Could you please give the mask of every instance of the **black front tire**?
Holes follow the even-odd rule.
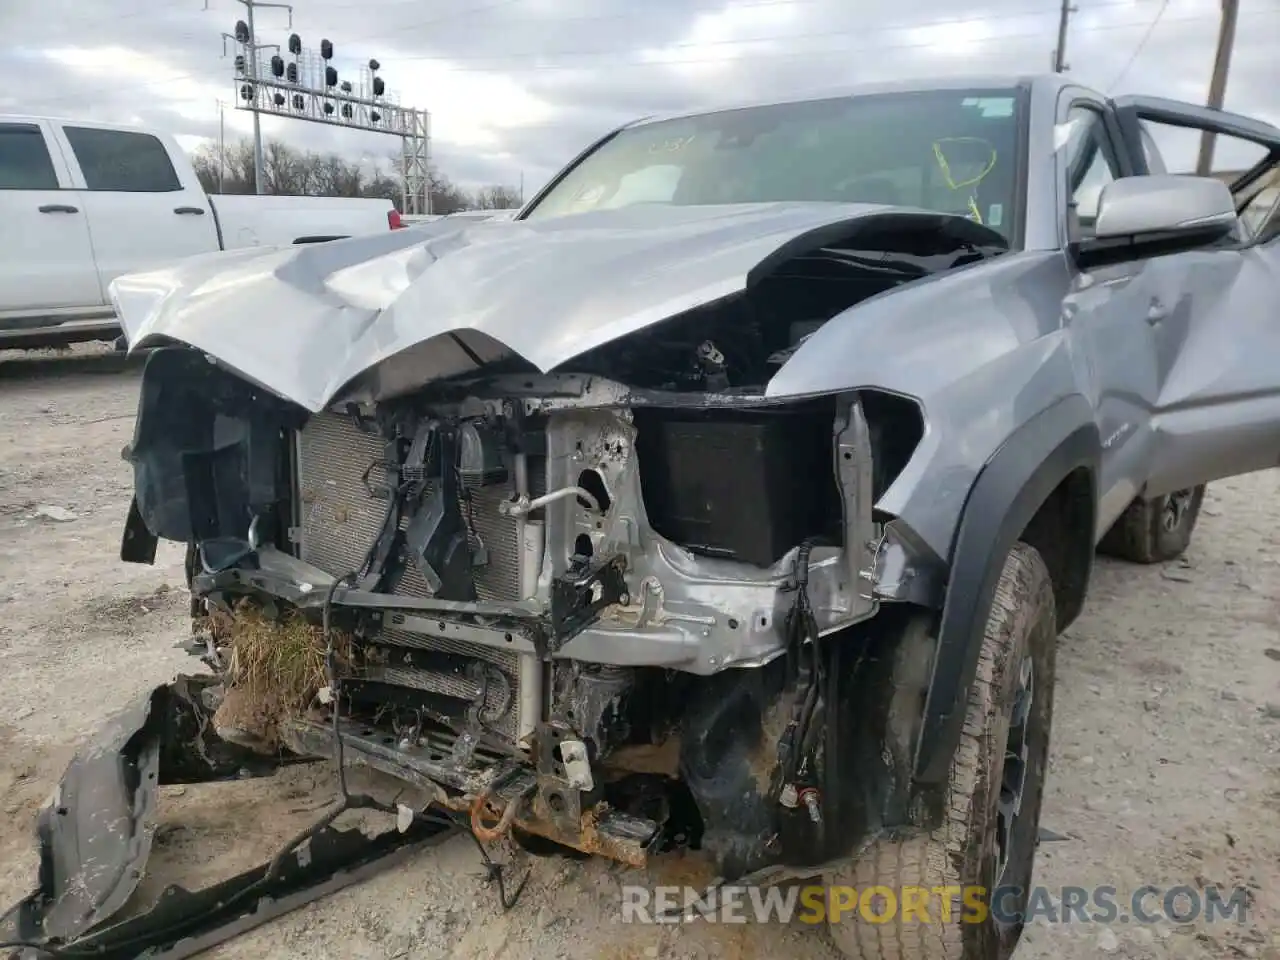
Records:
[[[1136,563],[1149,564],[1165,562],[1181,556],[1189,547],[1206,490],[1205,484],[1149,500],[1135,500],[1115,522],[1100,542],[1098,549],[1103,554]]]
[[[1039,828],[1052,713],[1057,632],[1055,599],[1050,576],[1040,553],[1025,543],[1016,543],[1005,562],[986,627],[977,673],[970,690],[963,731],[943,798],[943,823],[932,831],[896,830],[877,837],[848,865],[826,876],[829,885],[854,887],[860,894],[873,886],[887,887],[901,897],[904,888],[928,891],[949,888],[965,890],[945,910],[935,894],[928,902],[928,923],[899,911],[883,922],[871,922],[858,914],[828,924],[836,948],[853,960],[1008,960],[1021,934]],[[975,909],[974,890],[986,906],[985,917]],[[1020,759],[1011,769],[1010,754]]]

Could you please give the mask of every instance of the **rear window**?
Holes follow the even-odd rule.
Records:
[[[33,124],[0,124],[0,189],[15,190],[57,190],[59,186],[56,172],[40,127]]]
[[[178,191],[182,189],[177,174],[161,141],[152,135],[136,132],[67,126],[63,129],[83,173],[87,188],[92,191],[135,192],[149,193]]]

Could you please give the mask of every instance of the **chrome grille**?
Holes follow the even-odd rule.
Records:
[[[297,439],[297,485],[299,493],[299,557],[337,577],[360,568],[381,527],[387,503],[371,495],[363,479],[367,470],[374,479],[381,479],[380,463],[386,451],[383,437],[362,431],[349,417],[327,412],[312,416]],[[514,494],[511,482],[486,486],[467,486],[460,502],[473,550],[484,547],[488,562],[474,574],[477,594],[481,600],[519,600],[520,560],[515,521],[499,514],[498,503]],[[514,699],[518,704],[520,676],[537,664],[522,665],[515,653],[453,639],[439,639],[395,628],[383,628],[376,640],[389,645],[446,652],[490,661],[507,674]],[[475,684],[454,675],[420,670],[401,670],[377,679],[470,700],[476,693]],[[428,597],[431,592],[416,566],[408,566],[396,591],[403,596]],[[514,739],[517,712],[514,707],[497,727]],[[531,470],[531,486],[536,497],[545,486],[540,470]],[[488,690],[485,707],[497,708],[504,697],[500,690]]]

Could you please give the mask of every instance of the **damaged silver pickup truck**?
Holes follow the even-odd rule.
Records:
[[[507,834],[532,850],[549,843],[638,865],[675,845],[701,850],[724,879],[826,875],[862,886],[987,887],[993,908],[984,923],[951,922],[926,940],[900,924],[833,923],[831,936],[850,957],[1006,958],[1017,944],[1036,845],[1052,708],[1055,640],[1083,606],[1096,548],[1142,563],[1172,558],[1187,548],[1207,481],[1277,465],[1280,454],[1280,259],[1275,217],[1239,219],[1280,162],[1280,130],[1259,121],[1157,99],[1110,100],[1056,76],[867,88],[847,94],[637,122],[607,136],[576,159],[511,222],[451,223],[322,245],[221,255],[115,281],[111,292],[133,349],[149,347],[133,444],[136,494],[126,526],[123,559],[150,563],[159,538],[186,543],[194,615],[211,673],[157,691],[77,759],[40,822],[41,886],[9,919],[11,933],[49,945],[92,941],[137,882],[157,783],[211,775],[253,753],[365,764],[428,792],[434,809],[485,843]],[[1151,131],[1162,126],[1198,128],[1260,148],[1264,158],[1235,182],[1167,174]],[[260,895],[285,874],[279,857],[253,887]]]

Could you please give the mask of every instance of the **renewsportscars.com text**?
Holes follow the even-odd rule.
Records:
[[[675,923],[697,921],[725,923],[821,923],[853,920],[871,923],[983,923],[990,917],[1004,923],[1041,919],[1050,923],[1128,923],[1151,924],[1164,920],[1180,924],[1194,921],[1246,923],[1252,896],[1247,888],[1177,886],[1166,888],[1148,885],[1124,892],[1113,886],[1048,888],[1032,887],[1023,911],[1018,888],[997,887],[989,898],[985,886],[896,887],[880,886],[865,887],[808,885],[784,887],[727,886],[709,889],[675,886],[624,886],[620,894],[623,923]]]

